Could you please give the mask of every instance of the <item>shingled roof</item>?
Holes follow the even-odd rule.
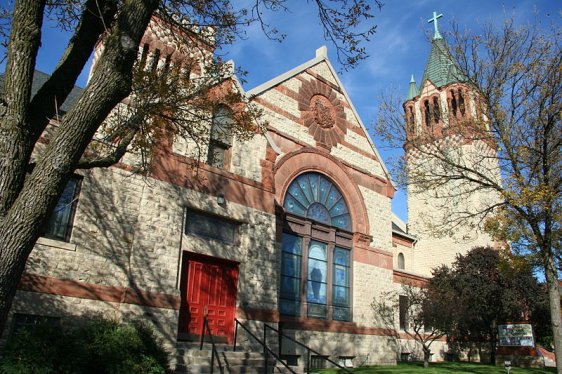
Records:
[[[427,79],[432,82],[434,86],[438,88],[452,83],[464,81],[465,80],[454,61],[448,49],[444,40],[440,37],[433,39],[432,44],[431,52],[422,77],[421,84],[423,86]]]
[[[74,86],[64,103],[57,103],[59,107],[60,112],[64,113],[69,111],[78,99],[84,90],[84,89],[77,86]],[[36,94],[41,87],[48,79],[50,75],[35,69],[34,73],[32,85],[32,97]],[[0,90],[2,90],[4,85],[4,74],[0,74]]]

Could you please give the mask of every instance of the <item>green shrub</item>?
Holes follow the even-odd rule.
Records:
[[[84,326],[72,329],[64,329],[53,326],[41,325],[31,330],[24,330],[16,334],[7,346],[4,352],[4,356],[0,362],[0,374],[49,374],[53,373],[68,374],[129,374],[144,373],[157,374],[164,374],[168,372],[167,355],[157,340],[152,330],[142,323],[130,324],[123,324],[103,318],[87,322]]]

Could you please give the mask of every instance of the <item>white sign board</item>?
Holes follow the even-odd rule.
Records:
[[[506,324],[498,326],[499,342],[499,346],[531,347],[534,347],[534,340],[532,326],[529,324]]]

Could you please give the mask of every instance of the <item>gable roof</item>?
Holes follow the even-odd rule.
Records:
[[[68,112],[76,102],[84,90],[84,89],[75,85],[63,103],[57,103],[59,110],[63,112]],[[33,77],[31,97],[33,97],[48,79],[49,79],[50,75],[35,69]],[[4,75],[3,72],[0,76],[0,91],[4,86]]]
[[[350,98],[344,86],[334,68],[328,59],[326,46],[322,46],[316,50],[316,56],[312,59],[254,88],[247,91],[249,98],[257,96],[286,81],[310,68],[319,64],[325,62],[337,83],[337,85],[340,89],[351,109],[365,135],[365,136],[382,167],[385,174],[393,188],[397,188],[391,177],[389,172],[383,160],[369,135],[369,134]]]

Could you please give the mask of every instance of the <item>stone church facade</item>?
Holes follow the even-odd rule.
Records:
[[[234,338],[234,317],[259,334],[265,322],[331,358],[352,357],[354,364],[393,363],[400,359],[400,352],[416,349],[403,332],[398,340],[375,317],[370,303],[386,292],[400,291],[402,283],[423,283],[431,267],[442,262],[438,252],[424,253],[416,236],[391,212],[391,202],[395,189],[386,167],[322,47],[313,59],[245,93],[245,97],[264,112],[259,124],[267,130],[246,141],[212,136],[221,123],[211,124],[209,144],[200,145],[171,135],[164,138],[153,158],[153,171],[146,177],[131,172],[126,160],[111,168],[79,171],[64,193],[49,235],[40,238],[30,257],[11,312],[11,325],[25,324],[38,318],[103,315],[125,321],[141,318],[151,321],[170,349],[179,341],[197,340],[201,333],[203,316],[207,314],[211,330],[220,341],[231,343]],[[287,342],[281,344],[281,354],[304,358],[305,352]],[[438,341],[435,359],[443,359],[447,347]],[[250,348],[255,343],[243,333],[237,338]],[[227,87],[243,90],[234,77]]]

